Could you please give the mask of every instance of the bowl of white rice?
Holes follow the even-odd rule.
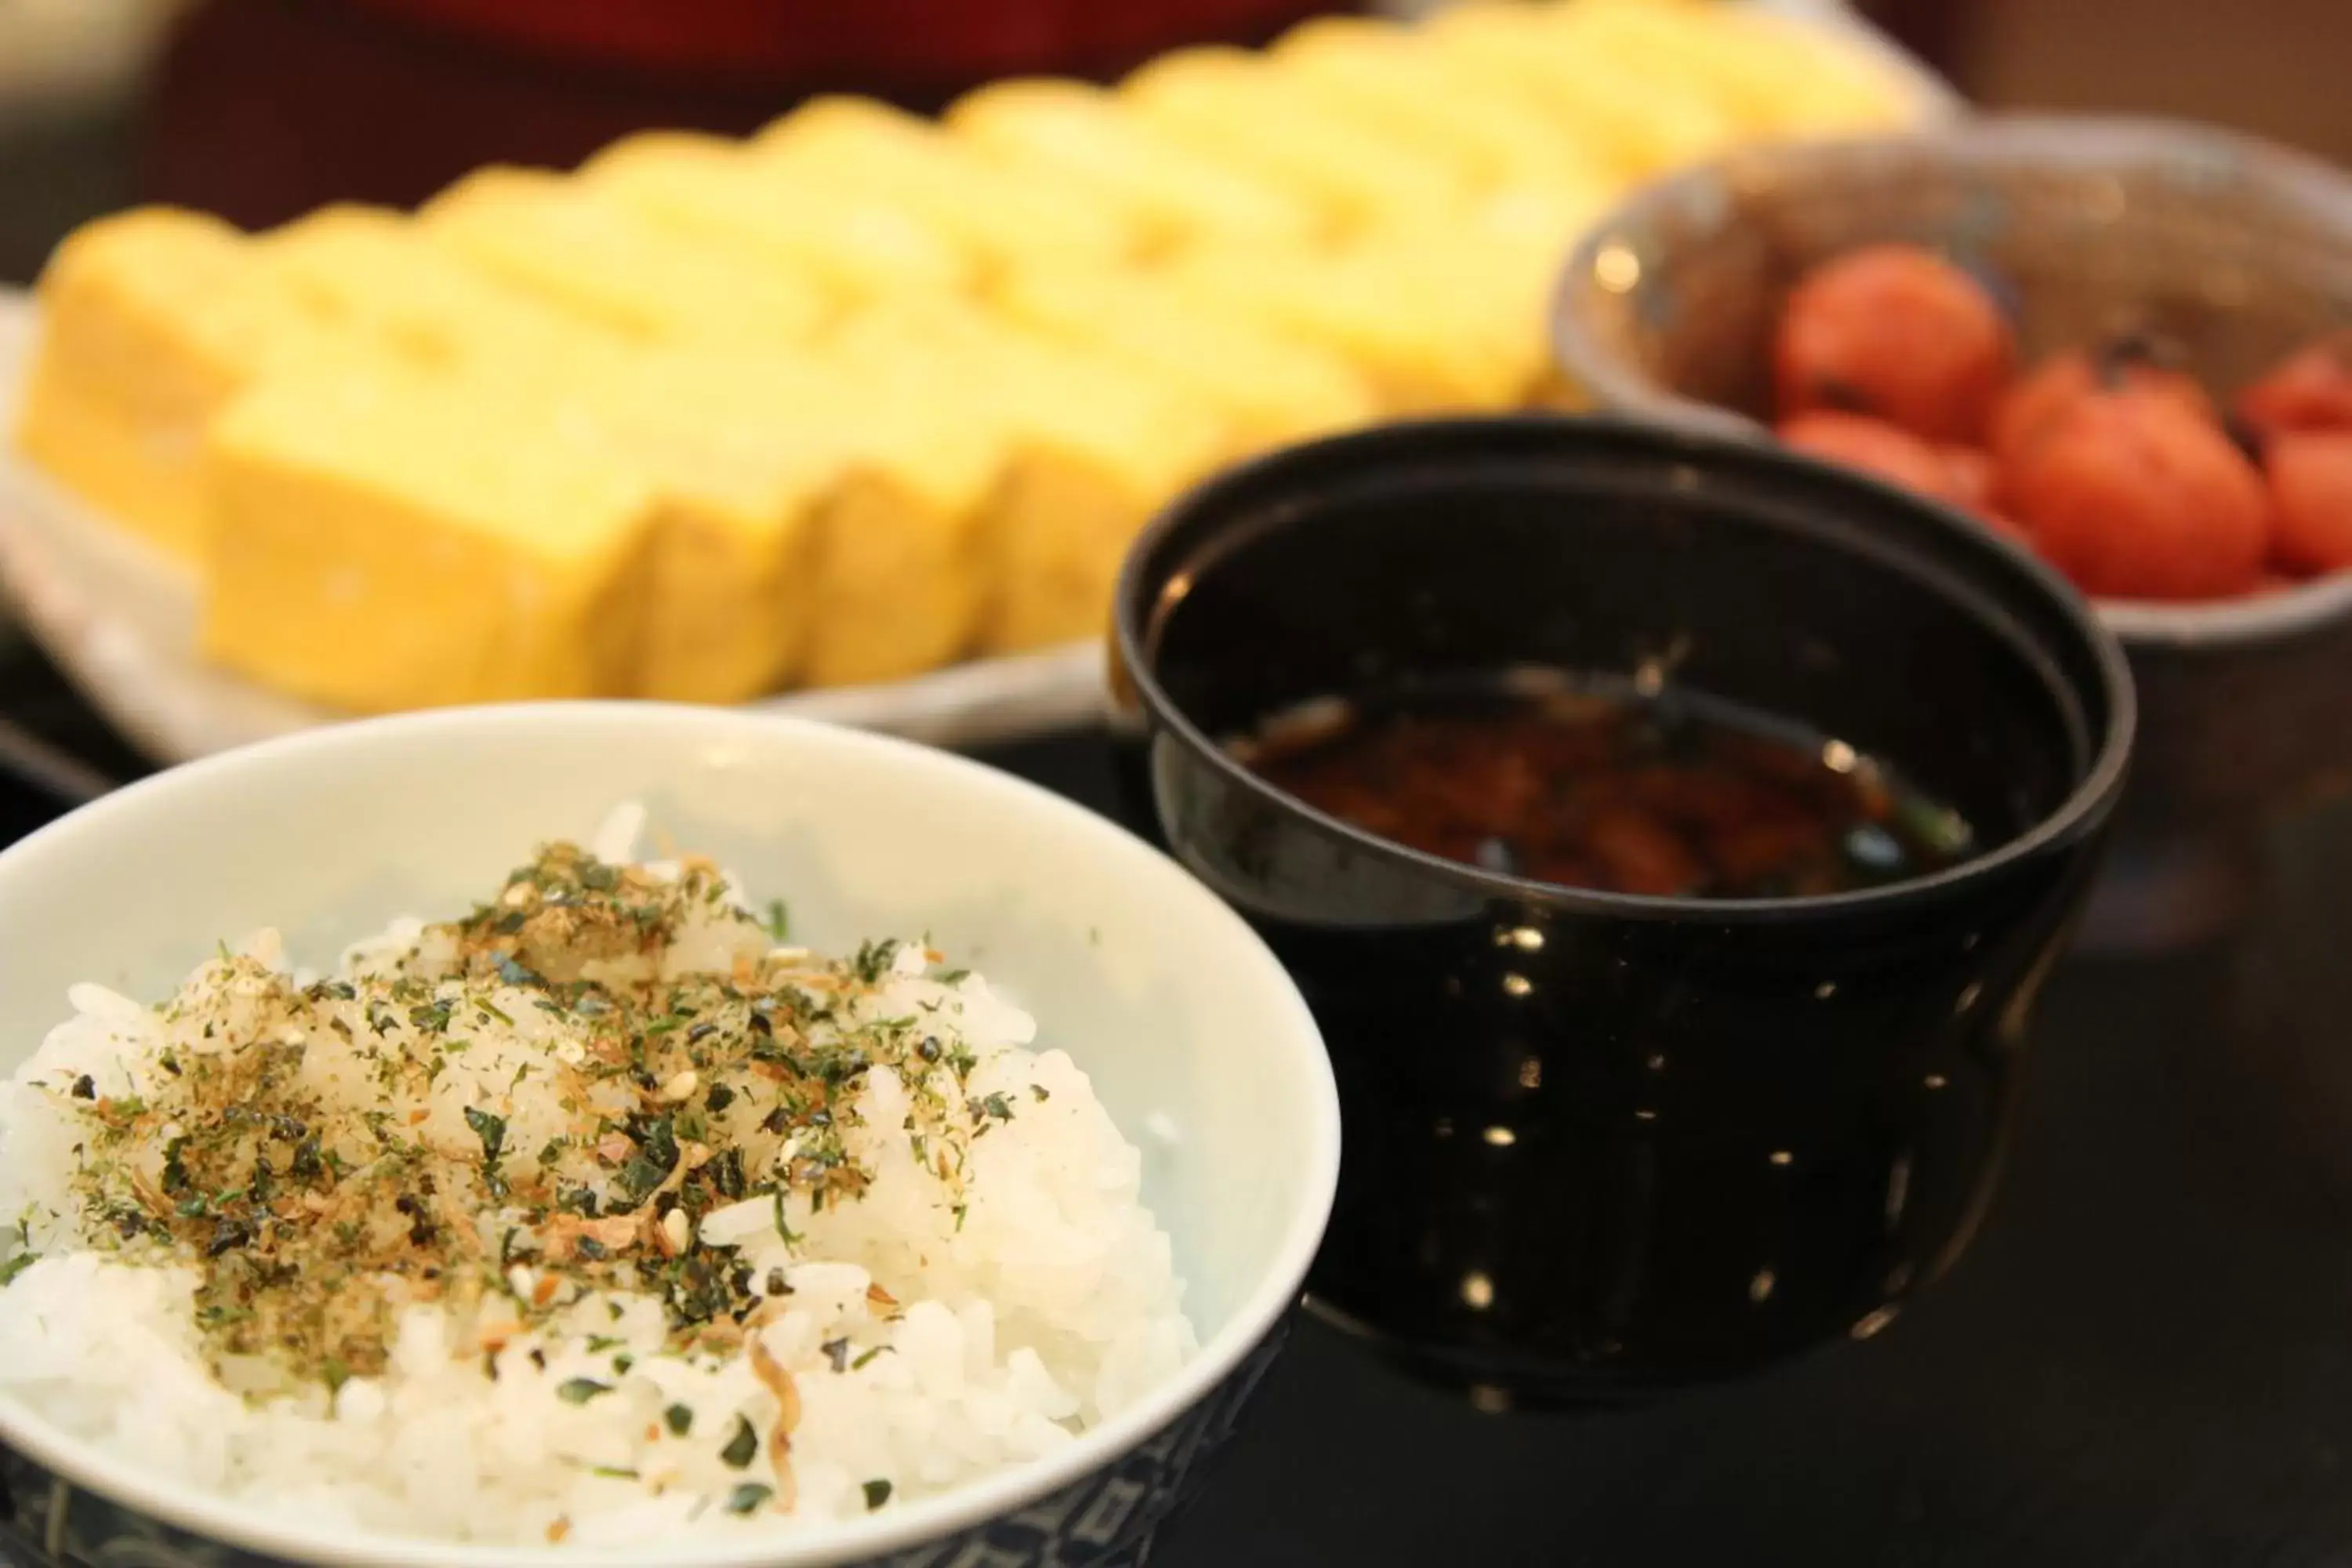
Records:
[[[29,1564],[738,1565],[1118,1563],[1136,1560],[1223,1437],[1278,1346],[1333,1199],[1338,1104],[1321,1041],[1290,980],[1243,922],[1166,859],[1087,811],[974,763],[903,742],[770,716],[651,705],[553,704],[425,713],[318,731],[180,768],[103,799],[0,853],[0,1550]]]

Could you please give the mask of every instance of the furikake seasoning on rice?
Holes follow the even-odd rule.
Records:
[[[163,1459],[202,1485],[348,1523],[472,1539],[633,1541],[693,1523],[720,1529],[866,1511],[1048,1450],[1166,1376],[1193,1348],[1166,1237],[1137,1198],[1139,1162],[1066,1054],[1031,1051],[1032,1021],[920,941],[875,940],[835,960],[790,945],[783,906],[751,907],[708,860],[634,864],[553,844],[460,919],[397,924],[321,976],[289,971],[274,934],[221,953],[153,1009],[84,985],[69,1019],[1,1092],[0,1384],[76,1430]]]

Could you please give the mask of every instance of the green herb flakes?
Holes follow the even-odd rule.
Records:
[[[467,1107],[463,1112],[464,1118],[480,1142],[483,1152],[482,1171],[485,1184],[494,1197],[503,1197],[509,1189],[498,1168],[502,1152],[507,1127],[506,1119],[474,1107]]]
[[[910,1006],[885,1003],[908,948],[878,939],[835,961],[768,950],[709,864],[688,858],[675,879],[604,862],[557,843],[515,871],[494,899],[363,968],[306,985],[228,950],[158,1012],[205,1044],[154,1055],[146,1097],[107,1098],[96,1075],[58,1075],[49,1088],[79,1114],[79,1215],[90,1246],[150,1254],[195,1274],[194,1320],[216,1369],[232,1357],[280,1361],[287,1377],[336,1389],[384,1373],[405,1304],[436,1299],[465,1313],[489,1296],[523,1334],[565,1334],[571,1313],[604,1301],[611,1331],[585,1337],[594,1375],[548,1379],[558,1398],[582,1406],[615,1389],[648,1354],[734,1354],[755,1309],[792,1294],[784,1266],[701,1239],[712,1212],[762,1196],[785,1247],[802,1247],[789,1215],[857,1202],[874,1178],[856,1124],[866,1077],[888,1069],[908,1089],[897,1134],[962,1224],[966,1158],[977,1131],[1012,1120],[1020,1095],[971,1093],[975,1062],[934,993]],[[667,963],[668,944],[708,925],[740,943],[739,959],[708,973]],[[721,1430],[728,1463],[749,1468],[765,1442],[750,1415]],[[683,1438],[698,1429],[692,1405],[648,1403],[657,1430]],[[841,1338],[824,1347],[835,1371],[866,1370],[881,1352]],[[330,1090],[303,1068],[306,1041],[350,1066]],[[492,1043],[537,1014],[530,1047],[491,1068]],[[639,1335],[621,1300],[657,1303],[663,1323]],[[766,933],[779,948],[791,933],[782,900],[767,905]],[[29,1247],[8,1245],[0,1280],[31,1266]],[[492,1348],[480,1364],[494,1378],[506,1352]],[[453,1106],[467,1131],[445,1135]]]
[[[757,1454],[759,1447],[758,1436],[748,1420],[739,1414],[735,1419],[735,1426],[728,1441],[719,1451],[719,1458],[731,1468],[740,1469],[749,1466]]]

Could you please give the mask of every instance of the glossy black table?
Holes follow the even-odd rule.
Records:
[[[1955,1275],[1888,1331],[1761,1377],[1633,1412],[1543,1416],[1486,1414],[1402,1380],[1332,1330],[1307,1321],[1201,1500],[1161,1538],[1157,1568],[1281,1568],[1320,1563],[1937,1565],[2260,1564],[2269,1568],[2352,1563],[2352,809],[2284,826],[2272,844],[2272,884],[2251,927],[2223,943],[2154,963],[2068,967],[2047,994],[2024,1131],[1993,1216]],[[86,773],[117,780],[141,766],[28,647],[0,654],[0,836],[15,837],[58,812]],[[1099,735],[1076,732],[986,751],[985,759],[1091,805],[1110,807],[1109,760]]]

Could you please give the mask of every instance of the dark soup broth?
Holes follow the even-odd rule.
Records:
[[[1975,853],[1975,834],[1958,813],[1907,786],[1897,771],[1839,741],[1704,694],[1522,673],[1381,696],[1312,703],[1277,716],[1230,747],[1236,759],[1271,784],[1323,812],[1389,841],[1469,865],[1556,884],[1631,894],[1731,900],[1822,896],[1931,874]]]

